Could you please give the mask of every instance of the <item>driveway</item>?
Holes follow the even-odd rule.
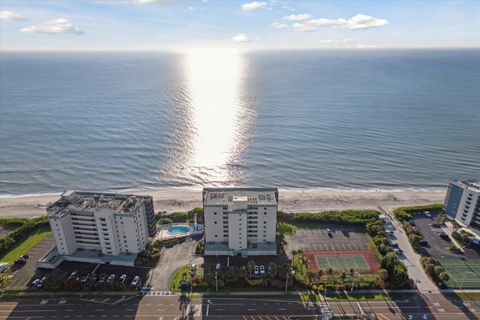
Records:
[[[424,270],[420,262],[420,255],[415,252],[412,247],[405,232],[399,222],[388,208],[380,207],[381,210],[388,215],[393,226],[393,234],[390,239],[394,243],[398,243],[399,247],[403,250],[403,254],[398,254],[398,259],[406,265],[409,278],[413,280],[420,292],[439,292],[439,290],[427,275]]]
[[[164,248],[161,253],[161,257],[156,267],[151,272],[149,281],[152,288],[152,290],[161,291],[165,291],[169,290],[168,285],[170,279],[179,267],[190,264],[202,265],[204,261],[203,257],[193,255],[194,254],[197,241],[188,238],[186,241],[171,248]]]

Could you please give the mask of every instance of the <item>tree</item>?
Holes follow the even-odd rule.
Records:
[[[308,270],[306,276],[307,280],[309,284],[312,284],[316,278],[317,274],[316,272],[312,270]]]
[[[324,274],[324,270],[320,268],[317,272],[319,280],[321,280],[321,279]]]
[[[270,275],[273,277],[275,277],[276,273],[277,266],[274,262],[270,262],[269,265]]]
[[[251,279],[252,273],[253,271],[255,266],[255,262],[253,260],[249,260],[251,261],[248,261],[247,266],[247,268],[249,272],[249,276]]]
[[[379,274],[380,279],[385,282],[388,280],[389,276],[388,271],[385,269],[380,269]]]
[[[326,271],[329,276],[332,276],[334,271],[330,266]]]
[[[347,276],[347,273],[344,271],[342,271],[340,275],[340,278],[342,281],[344,283]]]
[[[352,276],[356,273],[355,272],[354,268],[350,268],[349,271],[349,275]]]
[[[439,274],[439,279],[443,282],[445,282],[449,280],[450,278],[449,274],[446,272],[444,271]]]

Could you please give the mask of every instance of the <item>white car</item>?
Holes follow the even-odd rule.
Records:
[[[107,283],[109,283],[113,282],[115,278],[115,274],[110,274],[107,279]]]
[[[265,269],[264,265],[260,265],[260,274],[265,274]]]
[[[433,217],[432,216],[430,212],[428,211],[424,211],[424,215],[429,218]]]
[[[122,283],[122,284],[126,282],[127,276],[126,274],[122,274],[119,279],[120,283]]]
[[[259,274],[259,266],[257,265],[255,265],[254,270],[254,274],[257,275]]]
[[[135,286],[139,285],[140,279],[140,278],[138,275],[134,277],[131,283],[131,286]]]

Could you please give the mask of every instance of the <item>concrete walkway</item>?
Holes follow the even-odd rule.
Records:
[[[393,233],[399,246],[403,250],[403,254],[398,255],[398,259],[406,265],[409,278],[413,280],[419,292],[423,293],[430,292],[441,292],[425,272],[420,262],[420,258],[421,256],[414,251],[401,224],[395,217],[392,211],[385,207],[382,206],[378,208],[383,212],[388,215],[394,228]]]

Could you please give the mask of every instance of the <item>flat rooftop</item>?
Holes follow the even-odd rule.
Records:
[[[204,205],[220,205],[227,206],[233,203],[233,201],[246,201],[248,205],[276,205],[278,202],[278,189],[274,188],[205,188],[203,191],[203,201]]]
[[[476,191],[480,191],[480,180],[474,179],[470,180],[455,181],[458,183],[458,184],[469,189]]]
[[[59,200],[52,204],[48,205],[47,209],[54,210],[59,214],[65,211],[93,211],[98,208],[104,208],[109,209],[117,213],[130,213],[143,198],[138,196],[128,194],[106,193],[83,192],[73,191],[68,191],[63,194]]]

